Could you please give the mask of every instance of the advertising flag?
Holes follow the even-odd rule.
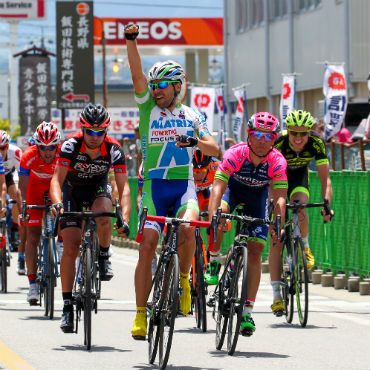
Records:
[[[295,109],[296,83],[296,79],[294,75],[283,75],[283,81],[281,97],[280,104],[280,118],[283,131],[287,128],[285,120],[287,116],[291,111]]]
[[[216,95],[216,103],[218,114],[218,130],[219,136],[218,134],[219,141],[218,143],[220,146],[223,154],[226,148],[225,135],[226,131],[225,120],[225,104],[223,88],[221,87],[215,89]]]
[[[215,95],[215,88],[195,87],[191,87],[191,107],[198,110],[199,112],[203,114],[206,120],[209,131],[212,132],[215,130],[214,123],[214,117]]]
[[[241,142],[242,140],[241,133],[242,125],[244,120],[244,116],[246,116],[246,120],[248,116],[244,114],[246,113],[246,89],[247,88],[243,87],[242,88],[234,90],[234,94],[237,100],[237,105],[235,119],[233,126],[233,129],[234,137],[237,143]]]

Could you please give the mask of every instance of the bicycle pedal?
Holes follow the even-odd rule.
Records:
[[[274,314],[276,317],[280,317],[284,315],[284,311],[280,311],[282,310],[278,311],[275,311]]]
[[[207,303],[207,306],[210,307],[215,307],[215,298],[213,297],[209,299]]]
[[[39,304],[37,300],[31,300],[30,302],[29,300],[29,305],[32,306],[38,306]]]

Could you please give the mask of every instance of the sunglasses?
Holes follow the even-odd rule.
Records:
[[[40,150],[45,152],[46,151],[51,151],[55,150],[57,146],[56,145],[48,146],[39,145],[38,148],[39,146]]]
[[[275,139],[276,135],[272,133],[267,133],[259,131],[250,131],[249,134],[255,138],[259,140],[261,140],[263,137],[265,141],[271,141]]]
[[[164,89],[170,85],[168,84],[174,83],[181,82],[179,81],[161,81],[157,83],[151,83],[149,84],[150,88],[154,91],[157,87],[160,89]]]
[[[0,147],[0,151],[2,151],[8,149],[8,146],[2,146],[4,147]]]
[[[302,137],[306,136],[311,132],[309,131],[296,131],[288,129],[288,133],[289,133],[294,136],[298,137]]]
[[[204,168],[198,169],[195,168],[193,169],[194,173],[203,173],[208,171],[208,168]]]
[[[107,132],[106,129],[100,130],[94,130],[88,129],[84,129],[84,133],[85,131],[87,135],[92,136],[97,136],[99,137],[103,135]]]

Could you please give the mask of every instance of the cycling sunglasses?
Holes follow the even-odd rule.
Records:
[[[100,130],[94,130],[88,129],[84,129],[84,131],[85,131],[87,135],[92,136],[96,136],[100,137],[106,133],[107,131],[106,129]]]
[[[289,133],[294,136],[301,137],[307,136],[310,132],[309,130],[307,131],[296,131],[289,129],[288,128],[288,133]]]
[[[2,147],[0,147],[0,151],[2,151],[8,149],[8,145]]]
[[[259,140],[261,140],[263,137],[265,140],[266,141],[271,141],[275,139],[276,135],[272,133],[268,133],[259,131],[250,131],[249,134],[255,138]]]
[[[39,145],[38,148],[39,146],[40,150],[45,152],[46,151],[51,151],[55,150],[57,146],[56,145],[48,146]]]
[[[168,84],[174,83],[181,82],[179,81],[161,81],[157,83],[150,83],[149,85],[152,91],[153,89],[153,91],[158,87],[160,89],[164,89],[170,85]]]
[[[194,173],[203,173],[208,171],[208,167],[204,168],[196,169],[198,168],[193,168]]]

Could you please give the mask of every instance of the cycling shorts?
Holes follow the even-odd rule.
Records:
[[[209,188],[208,188],[201,191],[197,192],[197,195],[199,207],[200,211],[207,211],[208,209],[208,208],[210,197],[211,192]]]
[[[302,192],[305,193],[309,198],[309,174],[307,166],[302,168],[300,168],[293,170],[289,170],[287,171],[288,183],[288,189],[287,196],[289,200],[291,199],[292,195],[298,192]]]
[[[228,185],[221,201],[229,207],[229,212],[232,213],[238,204],[245,204],[247,212],[244,214],[251,217],[260,218],[268,218],[268,188],[261,189],[260,191],[255,191],[246,189],[243,193],[238,193],[232,192]],[[249,235],[248,241],[253,241],[261,243],[264,245],[267,239],[268,231],[268,225],[261,224],[248,227]]]
[[[27,205],[44,205],[44,194],[49,192],[50,182],[40,181],[30,177],[27,190],[26,199]],[[27,227],[34,226],[42,226],[42,219],[44,210],[31,209],[27,211],[29,218],[26,225]]]
[[[91,207],[96,199],[103,197],[112,200],[112,188],[108,176],[95,185],[83,186],[74,185],[67,181],[65,181],[62,187],[63,201],[63,207],[65,212],[77,212],[82,211],[84,206]],[[71,227],[81,228],[82,220],[75,217],[60,216],[60,226],[61,230]]]
[[[5,179],[6,187],[8,188],[16,183],[14,179],[14,174],[13,172],[9,172],[9,173],[5,175]]]
[[[140,213],[143,207],[148,207],[148,215],[163,216],[167,216],[170,208],[173,207],[173,214],[177,217],[182,210],[192,209],[199,213],[199,210],[194,180],[176,180],[154,179],[144,180],[143,192],[140,207]],[[165,224],[150,221],[146,221],[145,228],[153,229],[157,231],[160,236]]]

